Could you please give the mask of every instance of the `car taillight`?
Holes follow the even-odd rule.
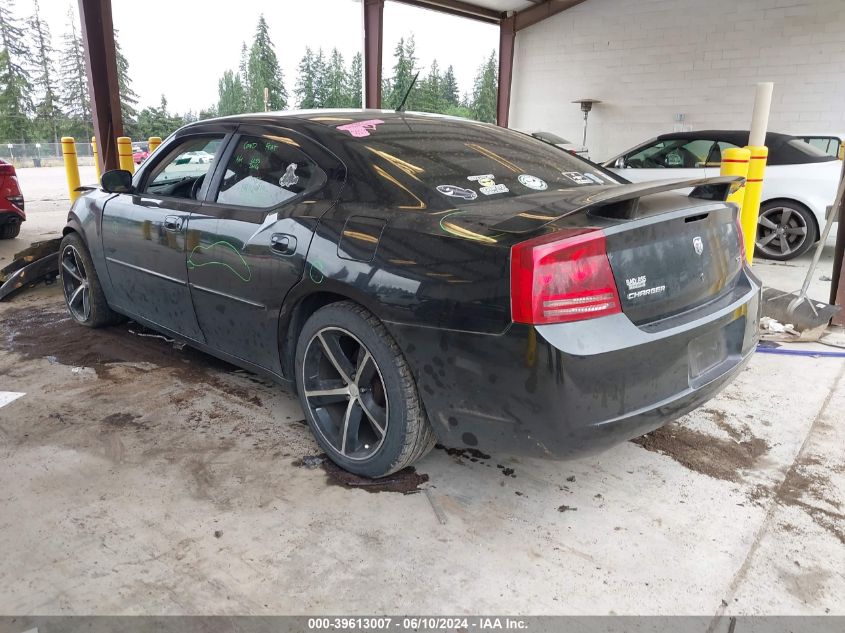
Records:
[[[577,321],[621,312],[621,304],[607,254],[605,236],[599,229],[563,231],[546,235],[514,245],[511,252],[511,305],[513,321],[531,324],[545,324]]]
[[[0,175],[15,175],[15,169],[13,165],[5,163],[0,163]]]

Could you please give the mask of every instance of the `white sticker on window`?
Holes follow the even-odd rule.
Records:
[[[481,193],[485,195],[490,195],[509,192],[509,190],[506,185],[502,184],[494,184],[482,187],[480,190]]]
[[[547,183],[543,180],[537,177],[527,174],[523,174],[518,177],[518,181],[524,186],[531,189],[535,190],[542,191],[547,189]]]
[[[585,185],[594,184],[593,181],[584,174],[580,172],[562,172],[562,175],[570,180],[576,184]]]
[[[298,166],[296,163],[290,163],[287,168],[285,172],[279,180],[279,185],[283,188],[287,188],[297,184],[300,178],[295,173]]]

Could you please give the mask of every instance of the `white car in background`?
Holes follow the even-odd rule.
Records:
[[[530,133],[535,138],[556,146],[570,153],[589,160],[589,153],[587,147],[573,143],[553,133],[541,131]]]
[[[770,132],[765,139],[769,154],[765,173],[756,241],[756,253],[765,258],[783,261],[802,255],[817,242],[825,222],[827,208],[833,204],[843,162],[798,137]],[[639,182],[670,178],[699,178],[719,176],[722,152],[726,149],[747,146],[749,131],[709,130],[665,134],[626,151],[604,162],[603,166],[632,182]]]

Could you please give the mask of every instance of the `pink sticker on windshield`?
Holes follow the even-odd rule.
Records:
[[[343,125],[337,127],[338,130],[347,131],[353,136],[359,138],[368,137],[372,131],[375,131],[378,124],[384,123],[384,121],[379,119],[372,120],[369,120],[356,122]]]

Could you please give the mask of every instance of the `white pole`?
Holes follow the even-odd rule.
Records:
[[[765,139],[767,131],[773,88],[773,82],[758,82],[756,88],[755,99],[748,144],[750,146],[761,146],[765,145]]]

